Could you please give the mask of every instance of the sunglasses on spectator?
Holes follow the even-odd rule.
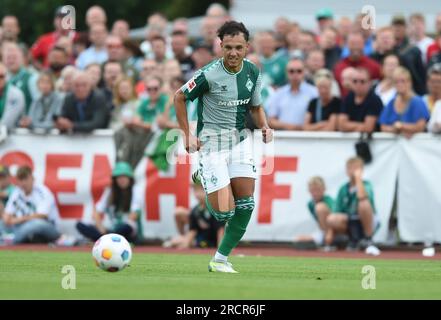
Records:
[[[359,83],[361,84],[365,84],[369,81],[365,79],[354,79],[351,81],[355,84]]]
[[[291,74],[297,73],[299,74],[303,73],[303,69],[288,69],[288,72]]]
[[[155,92],[159,90],[159,87],[147,87],[146,90],[149,91],[153,91],[151,92],[155,91]]]

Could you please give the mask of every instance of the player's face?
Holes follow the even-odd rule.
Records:
[[[243,33],[238,34],[233,36],[229,35],[225,35],[222,42],[221,41],[221,46],[223,54],[224,62],[229,68],[240,68],[241,64],[247,53],[249,44],[245,39]]]

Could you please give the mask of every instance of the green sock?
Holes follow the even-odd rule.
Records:
[[[224,236],[219,247],[218,252],[223,255],[228,256],[231,252],[239,243],[246,231],[246,229],[251,217],[251,215],[254,209],[254,197],[246,197],[235,201],[236,208],[234,216],[227,222]]]
[[[233,210],[223,212],[221,211],[217,211],[213,209],[208,199],[208,197],[206,197],[205,200],[207,209],[213,217],[217,220],[221,222],[226,222],[231,219],[232,216],[234,215],[235,211]]]

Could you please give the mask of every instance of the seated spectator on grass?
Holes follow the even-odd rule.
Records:
[[[385,56],[382,63],[382,70],[383,78],[375,87],[375,93],[379,96],[382,101],[384,106],[385,106],[395,97],[396,93],[396,89],[393,80],[393,73],[396,68],[400,65],[398,56],[394,54],[390,54]]]
[[[332,88],[333,78],[332,73],[325,69],[321,69],[324,70],[315,77],[315,84],[319,93],[319,97],[312,99],[309,104],[305,118],[304,131],[335,131],[337,128],[337,118],[340,111],[341,103],[340,99],[332,95],[331,88]]]
[[[364,164],[362,159],[356,157],[348,160],[346,164],[346,171],[349,181],[341,186],[338,193],[335,204],[334,212],[327,217],[327,227],[326,242],[331,244],[336,234],[348,234],[349,238],[349,249],[354,249],[360,246],[367,249],[366,253],[374,254],[379,252],[378,248],[373,248],[372,237],[379,225],[376,215],[376,211],[374,199],[374,194],[372,185],[369,181],[363,180],[363,172]]]
[[[429,120],[430,116],[428,109],[422,98],[416,95],[415,94],[412,89],[412,79],[408,70],[403,67],[398,67],[393,74],[393,78],[397,93],[397,94],[383,110],[378,121],[381,125],[381,131],[405,135],[406,137],[410,137],[416,133],[425,131],[427,121]]]
[[[428,93],[423,96],[423,99],[427,106],[430,112],[432,112],[437,101],[441,100],[441,63],[431,65],[427,73],[427,83]]]
[[[343,100],[341,109],[338,120],[338,127],[340,131],[347,132],[373,132],[376,128],[377,120],[383,108],[382,100],[371,90],[371,83],[369,73],[366,69],[359,68],[358,67],[353,79],[353,91],[348,94]]]
[[[64,99],[63,95],[54,90],[54,80],[51,74],[47,72],[42,72],[40,75],[37,83],[41,96],[32,103],[28,116],[23,117],[20,121],[20,126],[24,128],[33,129],[42,129],[49,130],[55,127],[54,119],[60,114]]]
[[[6,80],[7,74],[7,70],[5,66],[1,63],[0,64],[0,124],[6,126],[10,130],[16,128],[18,122],[21,117],[25,112],[25,98],[21,90],[10,84]]]
[[[134,190],[134,176],[132,168],[128,163],[122,162],[117,162],[112,172],[112,185],[106,189],[98,202],[95,206],[93,212],[93,224],[87,224],[79,221],[76,226],[77,230],[85,237],[92,241],[96,241],[103,235],[109,233],[116,233],[122,235],[130,242],[136,242],[142,234],[140,215],[141,217],[142,204],[139,195]]]
[[[4,209],[9,198],[13,191],[14,191],[15,187],[11,182],[10,179],[10,175],[8,167],[5,166],[0,164],[0,225],[2,225],[2,220]]]
[[[434,109],[432,112],[428,125],[428,130],[433,133],[441,133],[441,100],[439,100],[435,105]]]
[[[177,223],[177,227],[180,234],[176,237],[164,242],[163,246],[183,249],[185,248],[198,247],[200,248],[215,247],[219,244],[223,236],[224,230],[224,224],[216,220],[209,212],[206,207],[205,194],[201,184],[193,184],[193,191],[198,203],[191,211],[182,207],[178,207],[175,212],[175,216]],[[185,232],[185,224],[187,220],[189,223],[189,230]]]
[[[110,111],[105,98],[103,94],[96,90],[92,90],[90,80],[86,73],[82,72],[79,72],[75,74],[73,81],[73,88],[74,92],[67,95],[64,101],[60,116],[56,119],[56,127],[63,132],[90,132],[96,129],[102,129],[107,128],[109,119]]]
[[[23,166],[18,169],[16,177],[17,179],[17,186],[10,196],[6,206],[3,219],[6,227],[6,232],[11,235],[10,243],[17,244],[28,242],[42,242],[46,243],[53,242],[60,238],[60,234],[56,228],[59,219],[59,215],[54,196],[50,190],[45,186],[34,181],[31,167]]]
[[[331,245],[333,239],[325,239],[325,235],[327,234],[327,218],[333,211],[334,204],[334,200],[330,196],[325,193],[326,189],[325,183],[322,177],[317,176],[311,178],[308,183],[309,191],[311,195],[311,200],[308,202],[307,207],[313,218],[317,223],[319,227],[319,231],[311,235],[300,236],[295,239],[296,242],[308,242],[312,241],[318,246],[326,245],[329,246]],[[326,240],[332,241],[330,242],[324,240]]]
[[[276,91],[268,101],[269,109],[268,115],[269,119],[269,124],[273,129],[290,130],[302,130],[304,124],[305,116],[310,100],[318,96],[317,89],[304,81],[304,63],[299,59],[294,58],[288,62],[286,70],[288,74],[289,83]]]

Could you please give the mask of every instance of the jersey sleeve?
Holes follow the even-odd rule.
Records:
[[[40,214],[44,215],[49,216],[51,209],[55,202],[54,196],[50,192],[49,190],[43,189],[40,197],[38,203],[36,203],[36,214]]]
[[[255,107],[260,106],[262,106],[263,103],[262,98],[262,76],[260,71],[256,81],[255,89],[252,96],[250,104]]]
[[[186,98],[191,100],[192,101],[201,96],[206,92],[209,90],[209,84],[207,80],[203,71],[199,70],[195,74],[188,82],[181,87],[181,90],[184,94]]]

